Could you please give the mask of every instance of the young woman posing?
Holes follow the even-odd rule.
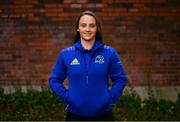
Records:
[[[79,120],[88,121],[98,120],[103,121],[113,121],[112,107],[118,100],[122,94],[127,80],[126,74],[123,68],[123,66],[116,51],[111,47],[104,44],[103,43],[101,32],[101,26],[99,21],[97,17],[93,12],[89,11],[85,11],[78,17],[77,22],[75,28],[76,33],[74,43],[73,45],[64,49],[60,52],[56,62],[49,79],[49,83],[51,90],[55,93],[58,98],[67,104],[67,113],[66,120],[69,121],[81,121]],[[66,77],[68,78],[68,90],[64,87],[63,82]],[[112,81],[112,86],[109,90],[109,85],[108,83],[110,77]]]

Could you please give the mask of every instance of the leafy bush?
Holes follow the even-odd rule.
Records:
[[[132,120],[130,121],[137,120],[142,120],[140,121],[151,120],[156,121],[161,120],[165,121],[169,120],[173,121],[174,120],[180,120],[180,94],[179,96],[176,102],[175,102],[164,100],[157,101],[156,99],[152,99],[141,101],[139,98],[139,97],[132,95],[125,95],[127,96],[122,96],[118,103],[116,105],[113,110],[116,120],[124,121],[127,120]]]
[[[30,90],[26,93],[21,92],[20,90],[16,90],[16,92],[12,94],[4,95],[1,91],[0,96],[0,111],[1,109],[0,116],[0,120],[64,120],[65,111],[64,110],[64,104],[55,97],[49,90],[45,90],[41,92]]]
[[[4,94],[2,89],[0,89],[0,119],[1,121],[10,120],[16,121],[16,120],[20,121],[25,120],[31,120],[29,121],[38,120],[59,120],[63,121],[65,118],[65,104],[58,100],[50,91],[51,90],[44,90],[41,92],[33,90],[30,90],[26,93],[21,92],[21,90],[17,89],[15,93],[9,94]],[[141,99],[135,94],[128,94],[126,95],[121,97],[121,98],[114,107],[113,110],[114,115],[116,120],[122,121],[135,120],[180,120],[180,94],[177,101],[175,102],[163,100],[158,101],[154,99],[141,101]]]

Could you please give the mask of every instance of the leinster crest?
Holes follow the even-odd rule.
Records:
[[[102,64],[104,63],[104,57],[102,55],[98,55],[95,59],[95,63]]]

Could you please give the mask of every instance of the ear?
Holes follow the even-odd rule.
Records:
[[[76,30],[79,31],[79,29]]]

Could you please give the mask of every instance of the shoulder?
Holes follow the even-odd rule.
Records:
[[[71,52],[75,50],[75,46],[73,45],[62,49],[60,53],[66,53]]]
[[[109,53],[113,53],[117,51],[112,47],[107,45],[104,45],[103,48],[105,50],[109,52]]]
[[[59,53],[59,55],[66,55],[75,51],[75,46],[73,45],[62,49]]]
[[[103,48],[107,50],[112,50],[113,48],[113,47],[106,45],[104,45]]]
[[[104,45],[104,48],[103,46],[104,50],[107,50],[105,51],[107,55],[109,55],[111,59],[118,58],[119,58],[118,52],[115,50],[116,49],[112,47],[107,45]]]
[[[73,45],[65,48],[64,48],[59,52],[58,57],[61,58],[59,57],[64,57],[65,55],[65,57],[73,52],[74,52],[75,48],[75,46]]]

